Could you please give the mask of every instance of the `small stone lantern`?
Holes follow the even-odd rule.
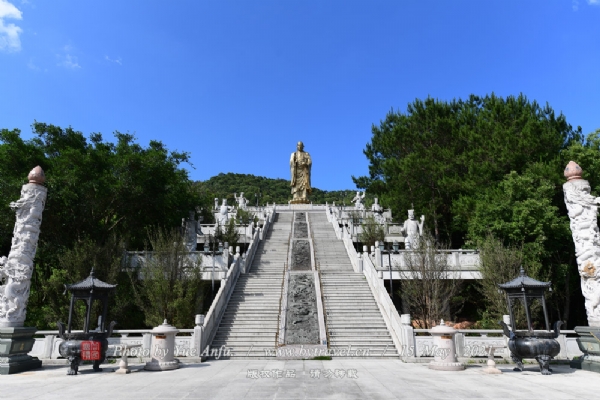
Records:
[[[448,371],[457,371],[464,370],[465,366],[457,361],[454,340],[454,335],[458,332],[452,327],[446,326],[443,319],[441,320],[439,325],[430,330],[433,337],[434,360],[429,363],[429,369]]]
[[[151,352],[152,360],[146,363],[144,370],[157,371],[171,370],[179,368],[179,360],[174,357],[175,345],[175,337],[179,330],[167,323],[166,318],[163,324],[156,327],[151,331],[152,336],[152,341]]]

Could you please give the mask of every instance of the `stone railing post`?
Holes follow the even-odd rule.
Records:
[[[363,262],[362,254],[360,253],[357,254],[358,262],[358,271],[356,272],[363,273]]]
[[[204,330],[203,324],[204,325],[205,316],[201,314],[197,314],[195,317],[195,324],[192,342],[193,348],[195,349],[193,353],[195,353],[201,360],[201,355],[203,350],[202,347],[202,342]]]
[[[455,347],[456,355],[459,357],[464,357],[465,343],[465,334],[460,332],[458,332],[454,335]]]
[[[383,263],[382,258],[382,254],[380,249],[379,248],[379,241],[376,241],[375,244],[375,255],[376,267],[380,269],[381,268],[382,268]]]
[[[416,342],[414,333],[414,329],[411,322],[411,314],[401,314],[400,318],[401,326],[401,335],[402,347],[400,356],[402,359],[411,358],[415,358],[417,354]]]
[[[142,350],[141,354],[147,354],[151,355],[153,349],[151,348],[152,338],[152,334],[149,332],[142,334]],[[145,350],[148,349],[147,351]]]
[[[54,345],[54,342],[56,338],[56,335],[45,335],[44,342],[44,351],[42,355],[43,360],[44,359],[51,359],[52,357],[52,353]]]

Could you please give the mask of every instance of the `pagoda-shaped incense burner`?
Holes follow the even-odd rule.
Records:
[[[76,375],[81,362],[86,360],[93,361],[93,371],[101,371],[100,364],[104,361],[108,344],[108,338],[117,322],[113,321],[106,328],[105,324],[108,306],[108,296],[113,292],[117,285],[108,284],[96,278],[92,269],[90,275],[82,281],[69,285],[65,285],[65,290],[71,292],[71,298],[68,324],[66,328],[62,322],[58,322],[59,336],[64,340],[59,347],[59,353],[70,361],[69,375]],[[85,314],[83,331],[72,332],[72,321],[77,299],[85,303]],[[102,313],[99,318],[98,327],[94,330],[90,330],[90,318],[94,301],[100,301],[102,305]]]
[[[497,286],[505,291],[512,325],[511,330],[504,321],[499,322],[503,326],[504,333],[509,339],[508,344],[512,359],[517,365],[514,371],[523,371],[524,367],[522,362],[524,358],[534,358],[539,364],[542,375],[551,375],[549,363],[560,351],[560,345],[556,339],[560,332],[561,321],[555,322],[553,332],[550,329],[544,293],[546,289],[550,289],[551,282],[540,282],[526,275],[522,267],[519,276],[509,282]],[[545,319],[546,331],[533,331],[530,306],[535,298],[541,302]],[[512,306],[518,301],[522,302],[526,315],[528,330],[517,330]]]

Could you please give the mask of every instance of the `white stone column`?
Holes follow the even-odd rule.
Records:
[[[582,170],[575,162],[570,161],[565,170],[564,175],[568,180],[563,186],[564,198],[570,220],[570,227],[572,232],[578,269],[581,280],[581,288],[585,301],[585,305],[589,327],[600,327],[600,235],[597,222],[598,205],[600,202],[600,198],[592,196],[589,182],[581,178]]]
[[[23,327],[26,316],[26,311],[33,269],[33,262],[37,247],[43,211],[48,190],[43,186],[45,175],[41,167],[37,166],[28,174],[29,183],[22,186],[21,197],[18,201],[10,203],[10,207],[16,212],[16,220],[13,235],[11,248],[8,258],[0,257],[0,279],[4,283],[0,288],[0,327]]]

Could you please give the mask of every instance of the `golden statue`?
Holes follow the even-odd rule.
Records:
[[[297,145],[297,151],[291,154],[290,162],[291,176],[291,191],[293,198],[291,201],[292,204],[309,204],[308,196],[311,194],[311,183],[310,179],[312,162],[309,153],[303,151],[304,145],[300,140]]]

